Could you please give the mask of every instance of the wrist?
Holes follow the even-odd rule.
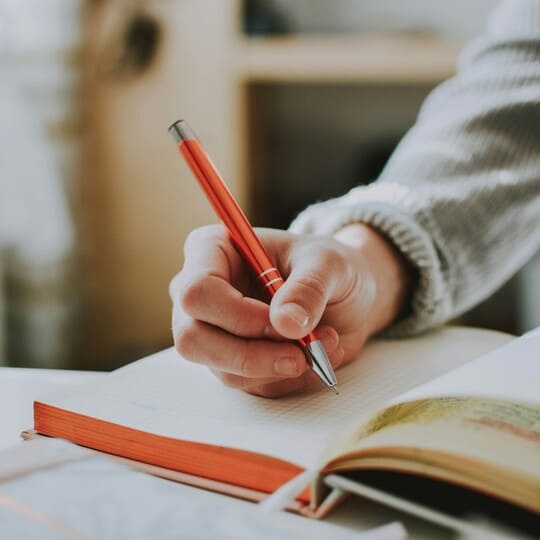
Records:
[[[409,306],[409,301],[415,278],[415,270],[402,254],[389,239],[369,226],[361,223],[347,225],[335,233],[334,238],[352,249],[358,272],[370,272],[375,282],[375,296],[373,308],[370,312],[367,324],[368,335],[372,335],[380,331],[405,314]]]

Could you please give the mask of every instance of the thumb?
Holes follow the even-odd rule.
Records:
[[[303,257],[301,261],[296,264],[288,278],[273,297],[270,306],[270,321],[275,330],[281,335],[289,339],[299,339],[313,330],[319,323],[328,302],[332,297],[339,279],[336,268],[342,266],[333,264],[330,257],[318,253],[311,257]]]

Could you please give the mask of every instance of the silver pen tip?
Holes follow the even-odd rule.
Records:
[[[339,395],[340,393],[338,388],[337,385],[333,385],[333,386],[328,387],[331,388],[336,395]]]
[[[319,340],[314,340],[307,344],[304,348],[307,358],[314,372],[319,376],[326,386],[331,387],[335,387],[337,384],[337,380],[333,368],[324,348]]]

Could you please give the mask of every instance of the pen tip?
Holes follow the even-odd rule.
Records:
[[[340,393],[338,388],[337,385],[334,385],[330,387],[334,392],[336,395],[340,395],[338,394]]]

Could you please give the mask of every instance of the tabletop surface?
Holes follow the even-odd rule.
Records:
[[[96,377],[104,376],[104,373],[92,372],[82,372],[62,370],[32,369],[0,367],[0,412],[2,410],[0,426],[0,450],[20,442],[21,431],[32,426],[33,422],[32,406],[35,399],[42,398],[55,394],[70,385],[83,383],[91,380]]]

